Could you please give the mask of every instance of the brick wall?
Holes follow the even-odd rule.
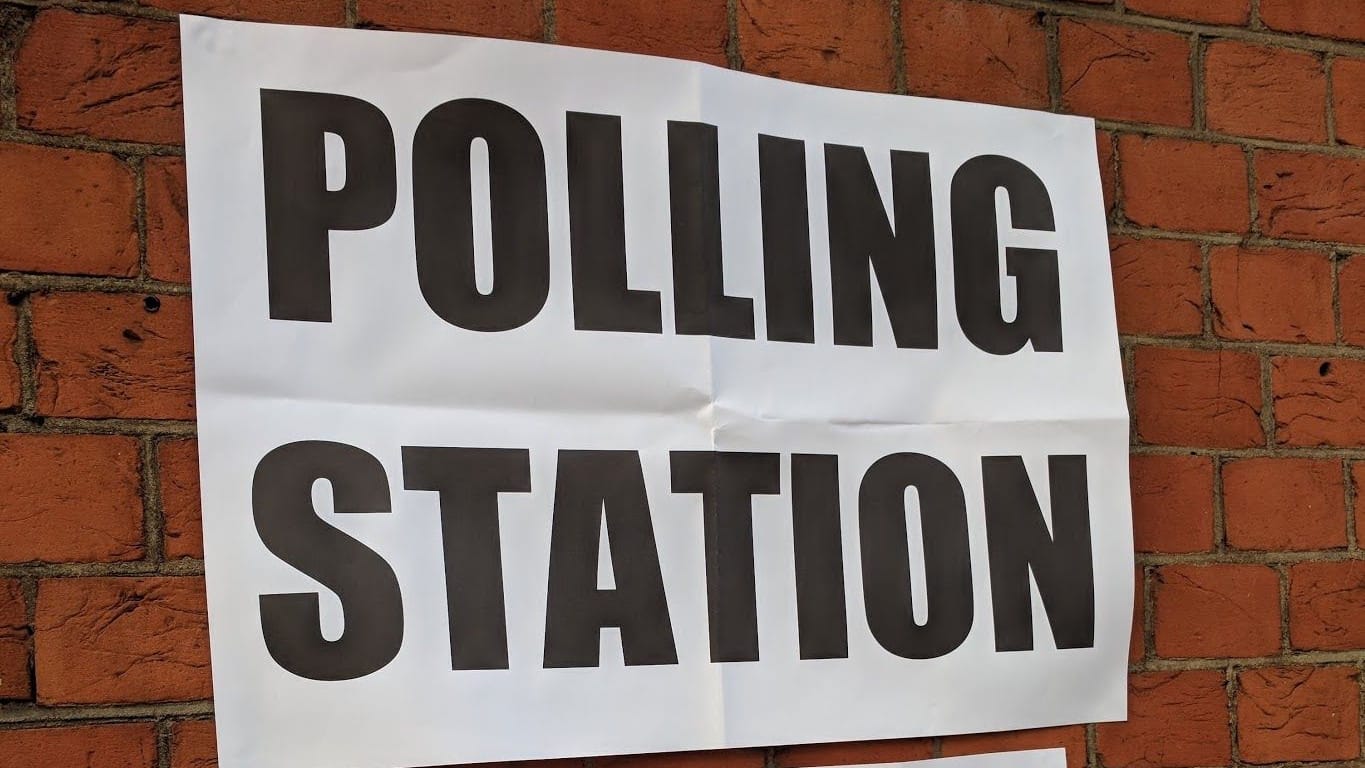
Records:
[[[284,22],[434,30],[557,42],[684,57],[800,81],[1095,115],[1112,232],[1112,258],[1133,424],[1132,462],[1139,573],[1127,723],[981,736],[593,760],[594,768],[649,764],[687,768],[787,768],[1063,744],[1073,768],[1199,768],[1315,762],[1360,766],[1365,575],[1355,503],[1365,464],[1365,1],[1341,0],[535,0],[154,0],[110,2],[0,0],[0,287],[8,301],[0,305],[0,767],[51,766],[198,768],[215,765],[197,497],[183,157],[175,11]]]

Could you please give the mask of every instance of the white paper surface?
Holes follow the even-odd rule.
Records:
[[[1123,719],[1133,570],[1128,488],[1127,425],[1102,200],[1091,121],[1036,112],[797,85],[673,60],[533,44],[432,35],[274,26],[182,17],[200,460],[217,728],[223,768],[388,767],[937,735]],[[493,100],[524,115],[544,147],[549,254],[549,298],[530,322],[498,333],[469,330],[444,321],[423,298],[414,255],[413,138],[421,119],[443,102],[474,98]],[[402,648],[378,670],[347,680],[315,680],[293,673],[272,657],[263,635],[262,595],[318,594],[321,634],[330,643],[350,631],[339,596],[267,547],[253,519],[253,481],[266,454],[299,441],[329,441],[362,450],[382,464],[392,504],[389,514],[335,514],[327,481],[312,486],[317,516],[383,558],[401,590]],[[396,200],[392,214],[370,228],[329,233],[331,322],[272,319],[268,287],[261,89],[341,94],[368,102],[385,115],[394,136]],[[639,455],[677,663],[625,665],[620,631],[603,629],[599,667],[544,668],[551,525],[560,450],[626,450]],[[868,627],[860,557],[860,482],[873,463],[892,454],[925,454],[950,468],[963,492],[970,557],[971,629],[962,642],[936,658],[907,658],[887,650]],[[862,147],[890,216],[893,151],[927,153],[932,186],[937,318],[936,348],[898,348],[874,280],[872,347],[834,343],[825,145]],[[1011,231],[1005,192],[997,193],[1003,245],[1057,251],[1063,352],[987,353],[964,334],[955,307],[951,183],[960,165],[981,155],[1008,156],[1038,175],[1050,199],[1056,231]],[[1058,650],[1038,586],[1031,587],[1032,650],[997,650],[984,496],[982,457],[1020,456],[1045,517],[1050,514],[1048,456],[1084,456],[1094,588],[1093,644]],[[439,493],[404,488],[404,445],[528,450],[530,493],[500,493],[498,518],[507,643],[507,669],[453,669]],[[568,111],[620,116],[628,286],[661,295],[661,334],[574,330],[565,125]],[[758,661],[712,662],[701,494],[672,492],[672,450],[776,453],[780,491],[751,497]],[[725,294],[752,299],[755,339],[679,334],[672,293],[668,121],[705,122],[717,127]],[[767,340],[757,139],[761,133],[805,142],[814,330],[813,344]],[[798,640],[792,508],[792,454],[836,455],[848,656],[803,659]],[[936,607],[926,600],[923,552],[947,545],[918,537],[916,494],[908,492],[910,585],[917,625],[934,622]],[[472,170],[476,271],[488,292],[489,171],[477,150]],[[327,188],[344,187],[346,146],[326,137]],[[1001,264],[1002,317],[1013,316],[1015,285]],[[614,586],[604,554],[597,587]]]

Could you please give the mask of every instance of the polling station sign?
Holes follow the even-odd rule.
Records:
[[[901,737],[1020,728],[1123,718],[1133,569],[1127,477],[1127,420],[1092,122],[1075,117],[794,84],[686,62],[534,44],[430,35],[260,25],[182,18],[200,456],[216,717],[225,768],[372,768]]]

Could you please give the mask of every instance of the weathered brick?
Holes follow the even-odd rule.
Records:
[[[1278,151],[1257,151],[1255,160],[1260,231],[1264,234],[1277,237],[1365,244],[1365,161],[1356,158]]]
[[[1157,569],[1155,576],[1155,648],[1158,655],[1167,658],[1194,657],[1254,657],[1272,655],[1280,650],[1279,593],[1278,576],[1272,568],[1262,565],[1219,564],[1210,566],[1172,565]]]
[[[1132,664],[1141,661],[1146,654],[1145,642],[1146,612],[1145,600],[1146,590],[1146,578],[1143,567],[1139,565],[1135,568],[1133,598],[1133,613],[1131,622],[1128,663]]]
[[[1350,467],[1350,480],[1355,499],[1365,499],[1365,464],[1357,463],[1352,463]],[[1365,542],[1365,511],[1355,511],[1354,515],[1356,542]],[[1365,505],[1358,501],[1353,506],[1365,510]]]
[[[20,582],[15,579],[1,579],[0,584],[0,700],[29,700],[32,695],[32,686],[29,649],[30,631],[25,600]]]
[[[160,470],[160,486],[164,520],[165,554],[167,558],[203,557],[198,459],[196,442],[192,440],[168,440],[158,446],[158,459]]]
[[[1046,43],[1046,34],[1035,12],[959,0],[918,0],[901,6],[901,24],[906,64],[906,78],[910,92],[919,95],[1022,107],[1045,108],[1049,103]]]
[[[1111,255],[1118,326],[1121,333],[1167,336],[1200,334],[1203,326],[1201,272],[1202,255],[1198,244],[1190,241],[1145,239],[1118,236],[1111,239]]]
[[[115,436],[0,434],[0,487],[4,488],[4,502],[0,504],[0,563],[134,561],[142,556],[142,509],[139,474],[139,449],[135,438]]]
[[[1208,127],[1223,133],[1309,142],[1324,142],[1327,137],[1326,100],[1327,96],[1326,77],[1323,61],[1319,54],[1220,39],[1209,44],[1205,58],[1205,98]]]
[[[1260,0],[1259,16],[1263,24],[1273,30],[1302,33],[1359,41],[1365,40],[1365,17],[1354,4],[1355,0],[1345,3],[1340,0]]]
[[[345,23],[345,9],[343,0],[143,0],[143,4],[173,12],[212,16],[223,18],[282,23],[330,26],[339,26]]]
[[[176,722],[172,728],[171,745],[171,768],[217,768],[218,764],[214,724],[213,720],[192,720]]]
[[[1365,602],[1365,561],[1352,560],[1340,562],[1306,562],[1293,565],[1289,575],[1289,625],[1291,646],[1299,650],[1347,651],[1365,648]]]
[[[1343,340],[1348,343],[1358,345],[1365,344],[1365,258],[1353,257],[1340,263],[1338,275],[1338,287],[1341,331]]]
[[[1248,184],[1245,156],[1241,148],[1230,144],[1213,144],[1166,137],[1121,135],[1119,141],[1122,191],[1125,215],[1138,225],[1171,230],[1239,233],[1248,230],[1250,222]]]
[[[38,372],[38,407],[43,414],[63,416],[189,419],[194,415],[194,396],[190,306],[187,297],[147,297],[131,294],[57,293],[33,297],[32,308]]]
[[[812,768],[820,766],[850,765],[921,760],[932,757],[932,741],[927,738],[850,742],[838,742],[801,745],[781,748],[776,751],[775,761],[777,768]]]
[[[154,768],[157,757],[155,724],[149,722],[99,725],[65,725],[49,727],[0,730],[0,768],[30,768],[37,766],[96,768]]]
[[[1247,249],[1236,247],[1219,247],[1211,250],[1210,259],[1211,294],[1215,330],[1221,337],[1240,340],[1267,340],[1329,343],[1336,338],[1332,304],[1332,265],[1330,253],[1277,249]]]
[[[1213,505],[1213,463],[1211,458],[1191,455],[1138,455],[1130,458],[1135,548],[1140,552],[1179,553],[1211,551],[1214,545]]]
[[[1244,25],[1248,23],[1250,16],[1250,0],[1125,0],[1126,11],[1167,18],[1204,22],[1213,24]]]
[[[879,0],[808,0],[799,4],[781,0],[741,0],[738,4],[738,32],[741,53],[746,71],[791,80],[861,90],[890,91],[894,80],[892,29],[890,6]]]
[[[1127,722],[1103,723],[1096,727],[1098,752],[1105,768],[1188,768],[1225,765],[1231,760],[1231,747],[1223,672],[1219,670],[1199,670],[1183,672],[1157,672],[1132,674],[1129,678],[1129,708]]]
[[[1265,438],[1260,424],[1261,396],[1259,363],[1253,355],[1227,351],[1138,347],[1134,354],[1135,399],[1138,438],[1150,444],[1232,448],[1259,445]]]
[[[538,0],[465,0],[461,2],[428,2],[424,0],[358,0],[358,16],[362,23],[396,29],[427,30],[493,37],[529,40],[541,40],[543,32],[542,3]]]
[[[593,759],[594,765],[603,768],[761,768],[765,762],[764,750],[754,749],[725,750],[666,753],[602,757]]]
[[[1138,27],[1083,20],[1063,19],[1060,25],[1059,34],[1062,104],[1066,111],[1100,118],[1181,126],[1193,126],[1193,81],[1189,65],[1190,51],[1188,38],[1180,34]]]
[[[15,348],[18,333],[17,314],[14,308],[5,304],[0,304],[0,410],[13,409],[21,403],[22,395],[21,376],[15,356]]]
[[[108,15],[93,15],[53,9],[40,12],[26,35],[15,62],[18,121],[21,127],[53,133],[168,144],[183,142],[182,103],[178,30],[176,24]]]
[[[942,742],[942,753],[943,757],[1062,747],[1066,749],[1066,763],[1069,768],[1083,768],[1086,764],[1085,728],[1081,726],[1067,726],[1006,732],[977,734],[945,737]]]
[[[1365,59],[1340,57],[1332,60],[1333,111],[1335,122],[1335,132],[1339,141],[1357,146],[1365,145]]]
[[[1234,548],[1257,550],[1306,550],[1344,547],[1347,543],[1343,472],[1340,461],[1291,458],[1254,458],[1229,462],[1223,467],[1225,527],[1228,544]]]
[[[556,0],[556,34],[558,43],[700,61],[723,66],[727,63],[726,47],[728,32],[727,10],[725,0],[689,0],[666,3],[642,3],[635,0]]]
[[[1258,764],[1293,761],[1349,760],[1359,756],[1359,694],[1356,669],[1343,667],[1253,668],[1240,673],[1237,705],[1239,750],[1243,761]]]
[[[0,239],[6,246],[0,250],[0,270],[95,275],[128,276],[137,274],[139,257],[135,209],[135,178],[131,169],[111,155],[77,150],[0,142],[0,176],[6,180],[0,187]]]
[[[186,183],[184,160],[177,157],[155,157],[146,159],[144,164],[147,241],[146,249],[148,273],[152,278],[177,283],[188,283],[190,278]]]
[[[1272,360],[1272,382],[1276,423],[1276,439],[1281,444],[1295,446],[1365,446],[1365,361],[1344,359],[1304,358],[1283,357]]]
[[[95,704],[195,700],[210,698],[208,643],[203,578],[194,577],[95,577],[40,580],[35,625],[35,654],[38,701],[45,704]]]

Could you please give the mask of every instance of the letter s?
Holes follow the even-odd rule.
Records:
[[[283,445],[269,452],[256,467],[252,492],[254,522],[263,543],[273,554],[334,592],[343,604],[344,632],[335,640],[327,640],[322,633],[317,592],[260,595],[262,635],[270,655],[285,669],[304,678],[329,681],[350,680],[370,674],[390,663],[400,648],[403,632],[403,612],[398,580],[388,563],[373,550],[319,518],[311,502],[312,486],[318,478],[331,482],[335,513],[387,513],[392,510],[385,468],[371,454],[348,444],[320,441],[302,441]]]

